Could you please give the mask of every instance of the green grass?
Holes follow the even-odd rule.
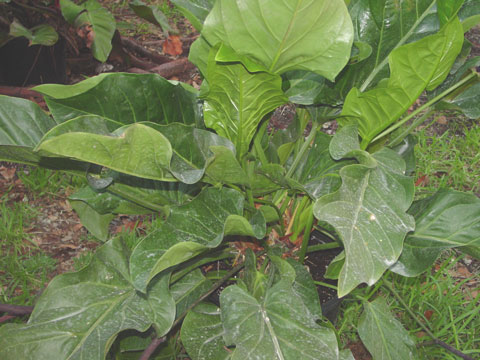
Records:
[[[453,270],[460,258],[453,252],[441,265],[440,269],[436,272],[431,274],[427,273],[415,278],[407,278],[394,274],[390,274],[389,278],[398,293],[418,317],[431,331],[439,339],[474,358],[480,357],[480,292],[474,300],[471,289],[464,284],[475,279],[475,274],[471,278],[463,279],[450,275],[449,270]],[[437,359],[455,360],[460,359],[445,349],[437,345],[429,344],[430,338],[412,318],[400,303],[392,301],[391,306],[392,311],[399,316],[401,322],[409,331],[418,344],[424,344],[418,347],[420,359],[430,360]]]
[[[448,129],[441,136],[433,134],[429,127],[423,129],[417,133],[418,141],[415,151],[417,162],[417,177],[426,176],[421,186],[417,187],[417,191],[420,196],[433,193],[440,187],[445,187],[463,191],[470,191],[477,194],[480,194],[480,128],[477,124],[459,119],[448,123]]]
[[[48,280],[48,274],[52,272],[55,268],[55,261],[42,252],[32,240],[30,234],[25,232],[25,228],[33,219],[37,215],[34,209],[27,204],[22,202],[17,202],[7,205],[4,197],[0,206],[0,237],[2,241],[0,248],[0,302],[27,305],[32,304],[36,293],[43,288]]]

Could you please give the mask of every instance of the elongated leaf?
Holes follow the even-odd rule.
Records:
[[[29,45],[40,45],[53,46],[58,40],[58,34],[52,26],[43,24],[30,29],[25,28],[24,26],[15,19],[10,26],[10,31],[9,35],[15,37],[26,37],[29,41]]]
[[[85,202],[77,200],[70,200],[69,202],[72,207],[78,215],[82,224],[86,227],[89,232],[98,239],[104,242],[108,239],[108,230],[110,222],[114,219],[114,215],[110,214],[101,214],[95,209],[90,206]]]
[[[247,151],[258,125],[264,116],[289,100],[283,94],[281,87],[281,80],[279,76],[266,73],[250,74],[242,64],[217,64],[212,57],[215,50],[212,51],[209,63],[207,80],[210,86],[206,100],[204,113],[206,126],[213,129],[219,134],[231,140],[235,145],[237,155],[240,159]]]
[[[112,48],[112,40],[116,27],[115,19],[111,13],[100,5],[100,3],[96,0],[87,0],[82,6],[82,12],[76,15],[74,23],[77,28],[85,26],[91,25],[94,36],[91,48],[93,56],[100,62],[104,62],[107,60]],[[75,11],[69,14],[69,18],[75,12]]]
[[[372,302],[368,302],[364,303],[364,312],[359,322],[358,328],[359,336],[375,360],[399,360],[418,359],[414,342],[398,320],[392,315],[386,302],[383,298],[380,297]]]
[[[208,14],[214,6],[215,0],[172,0],[172,2],[182,13],[190,22],[194,26],[196,30],[200,32],[203,28],[203,24]]]
[[[231,358],[231,353],[227,351],[223,340],[224,332],[221,319],[220,310],[216,305],[208,303],[201,303],[188,313],[182,325],[181,334],[182,343],[187,351],[192,360],[223,360]]]
[[[35,90],[47,96],[46,102],[55,120],[59,123],[84,115],[98,115],[110,120],[116,121],[125,125],[140,122],[152,122],[160,124],[168,124],[174,122],[178,122],[186,124],[195,124],[201,128],[201,116],[198,108],[196,92],[186,85],[174,84],[157,75],[151,74],[139,74],[112,73],[102,74],[88,79],[74,85],[65,85],[49,84],[37,86]]]
[[[391,270],[405,276],[416,276],[430,268],[443,249],[457,247],[461,250],[464,246],[480,249],[480,200],[474,195],[451,190],[441,190],[431,197],[415,202],[409,211],[415,218],[417,225],[415,231],[407,236],[402,254],[397,262],[392,266]]]
[[[319,198],[314,205],[314,214],[319,220],[327,222],[335,228],[339,234],[345,248],[345,263],[340,273],[338,287],[338,298],[346,295],[358,285],[363,282],[372,285],[380,278],[384,271],[396,262],[401,253],[405,236],[408,232],[414,229],[415,223],[412,216],[406,213],[413,200],[413,180],[403,175],[405,168],[405,162],[393,151],[385,148],[372,155],[356,149],[344,155],[346,157],[356,157],[360,164],[347,165],[340,170],[342,184],[339,190],[334,193]],[[339,131],[335,137],[339,139],[332,143],[330,148],[341,145],[343,139],[350,143],[349,137]]]
[[[154,323],[160,335],[169,331],[175,316],[175,304],[168,290],[169,275],[166,274],[154,282],[146,295],[140,296],[131,285],[128,275],[128,254],[120,240],[112,240],[98,250],[90,265],[79,272],[60,275],[52,281],[37,303],[35,309],[26,325],[18,324],[10,324],[0,328],[0,358],[5,359],[80,359],[103,360],[118,333],[126,329],[133,329],[144,332]]]
[[[239,234],[236,228],[228,223],[233,215],[235,221],[239,220],[243,211],[243,197],[241,193],[231,189],[224,189],[207,188],[188,204],[173,209],[168,219],[158,230],[151,233],[137,245],[132,254],[130,264],[130,269],[133,282],[139,291],[145,291],[148,283],[155,275],[164,270],[181,262],[189,259],[208,249],[217,247],[223,239],[224,235],[232,235]],[[249,234],[239,233],[243,235],[256,236],[252,227]],[[227,233],[226,229],[231,229],[231,233]]]
[[[54,120],[47,115],[38,105],[30,101],[18,98],[9,97],[0,95],[0,158],[6,161],[21,162],[31,164],[38,164],[40,157],[32,152],[33,149],[39,142],[45,133],[57,124]]]
[[[175,181],[169,170],[172,154],[171,143],[159,132],[147,126],[140,124],[133,124],[117,137],[84,133],[67,133],[44,141],[37,148],[41,153],[67,157],[104,166],[123,173],[155,180],[168,181]]]
[[[220,294],[221,315],[225,332],[224,338],[227,345],[236,345],[231,359],[263,359],[268,360],[279,359],[338,359],[339,355],[335,336],[332,330],[318,325],[300,297],[293,291],[291,281],[287,279],[283,279],[267,290],[264,300],[260,302],[239,286],[229,286]]]
[[[441,25],[443,25],[447,23],[455,16],[456,16],[458,12],[462,6],[464,2],[464,0],[438,0],[438,6],[437,4],[438,11],[438,15]]]
[[[155,25],[159,26],[165,32],[169,32],[173,30],[169,24],[168,19],[162,11],[159,5],[147,5],[143,2],[139,0],[132,0],[129,4],[130,8],[134,11],[136,15],[150,22]]]
[[[362,144],[364,149],[373,138],[399,118],[425,89],[431,90],[438,86],[446,77],[457,56],[461,51],[463,40],[463,30],[458,18],[444,27],[440,32],[413,43],[399,47],[391,53],[389,59],[391,75],[386,85],[363,93],[354,87],[348,94],[341,114],[347,118],[338,119],[340,124],[344,124],[355,121],[359,123],[359,132],[363,139]]]
[[[313,71],[331,80],[338,74],[348,60],[353,38],[353,29],[349,15],[343,0],[320,0],[314,1],[288,0],[280,1],[239,0],[233,1],[217,0],[212,11],[205,21],[202,34],[212,46],[222,42],[229,46],[240,56],[246,56],[272,73],[280,74],[289,70],[306,70]],[[271,13],[271,9],[275,9],[275,16],[265,16]],[[242,19],[239,21],[232,21],[228,19]]]

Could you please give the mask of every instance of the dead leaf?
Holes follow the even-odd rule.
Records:
[[[163,52],[166,54],[174,56],[180,55],[183,52],[182,43],[179,36],[177,35],[171,35],[164,41],[163,46]]]
[[[15,167],[9,168],[3,166],[1,167],[0,168],[0,173],[5,180],[9,181],[13,179],[15,177],[16,169]]]
[[[426,310],[424,313],[425,318],[428,320],[430,320],[431,316],[433,315],[433,311],[431,310]]]
[[[439,116],[437,119],[437,123],[442,125],[446,125],[447,123],[447,118],[444,116]]]

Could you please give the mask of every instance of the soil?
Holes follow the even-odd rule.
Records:
[[[68,192],[38,196],[27,189],[18,176],[18,172],[27,170],[24,166],[0,162],[0,196],[8,203],[25,201],[39,212],[35,220],[25,229],[39,249],[54,258],[57,263],[55,271],[50,274],[50,279],[58,274],[73,270],[73,260],[86,252],[94,250],[100,243],[88,240],[87,232],[80,222],[78,217],[68,204]],[[75,83],[83,79],[85,75],[90,76],[105,71],[125,71],[131,65],[125,56],[124,50],[114,50],[106,68],[91,57],[89,50],[84,47],[78,53],[68,46],[65,58],[67,78],[57,82]],[[165,40],[164,34],[157,30],[140,33],[133,30],[122,30],[122,36],[131,38],[151,52],[172,60],[184,57],[188,54],[188,46],[197,35],[187,20],[182,19],[175,23],[181,34],[181,39],[185,45],[181,55],[170,55],[162,53],[161,48]],[[305,262],[314,280],[334,285],[335,281],[325,279],[324,275],[329,262],[340,252],[336,249],[308,254]],[[328,287],[318,286],[318,291],[326,317],[334,319],[341,301],[335,296],[335,291]],[[291,105],[285,105],[276,110],[272,117],[270,130],[286,128],[293,118],[296,109]],[[132,23],[137,30],[140,25],[146,23],[133,14],[128,8],[117,8],[113,12],[119,23]],[[186,82],[197,88],[202,83],[197,69],[190,69],[184,72],[173,75],[170,79]],[[357,360],[370,360],[371,356],[360,341],[348,345]],[[469,39],[474,45],[472,55],[480,55],[480,27],[469,31]],[[129,228],[135,219],[124,217],[111,225],[118,230],[123,226]],[[331,135],[336,129],[336,122],[331,122],[324,125],[324,130]],[[151,60],[132,50],[128,50],[129,54],[142,61],[147,62]],[[476,263],[469,260],[468,264],[463,263],[471,273],[478,270]],[[311,245],[326,242],[322,237],[314,233]],[[119,1],[105,0],[101,3],[111,8]],[[440,134],[445,131],[440,123],[435,129]],[[210,298],[215,301],[218,297],[218,292]]]

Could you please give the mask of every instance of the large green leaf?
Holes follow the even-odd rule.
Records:
[[[462,6],[464,2],[464,0],[438,0],[438,6],[437,4],[438,12],[438,16],[441,24],[443,25],[447,23],[455,16],[456,16],[458,12]]]
[[[152,122],[160,124],[168,124],[174,122],[178,122],[186,124],[194,124],[198,127],[202,127],[201,116],[198,108],[196,91],[186,85],[170,82],[156,74],[139,74],[112,73],[102,74],[88,79],[74,85],[65,85],[49,84],[37,86],[35,90],[47,96],[46,101],[50,111],[58,123],[84,115],[97,115],[126,125],[138,122]]]
[[[282,276],[281,280],[267,290],[263,299],[258,300],[236,284],[227,288],[220,294],[221,316],[225,333],[224,338],[227,345],[236,345],[231,359],[263,359],[268,360],[279,359],[311,359],[324,360],[338,359],[339,355],[335,333],[330,329],[318,325],[315,321],[315,317],[304,303],[302,298],[293,289],[291,285],[295,276]],[[283,261],[283,266],[290,267],[288,264]],[[290,272],[296,273],[290,268]]]
[[[364,344],[375,360],[401,360],[418,359],[414,342],[398,320],[392,315],[386,302],[381,296],[373,301],[364,303],[364,312],[359,320],[358,329],[359,336]]]
[[[224,188],[220,189],[206,188],[191,202],[177,208],[172,208],[171,213],[166,222],[157,230],[151,233],[139,243],[132,253],[130,264],[130,269],[133,282],[139,291],[145,291],[148,283],[155,275],[166,269],[189,259],[209,249],[217,247],[222,241],[224,236],[237,234],[253,236],[259,236],[252,225],[248,230],[248,221],[242,217],[244,200],[242,194],[234,190]],[[246,229],[250,233],[245,233]]]
[[[206,126],[213,129],[219,134],[231,140],[235,145],[237,155],[240,159],[248,150],[251,141],[259,123],[266,114],[288,101],[281,90],[281,80],[279,76],[266,73],[249,73],[242,64],[219,64],[213,58],[215,50],[213,48],[209,62],[207,79],[210,85],[208,94],[205,99],[205,106],[204,113]]]
[[[112,48],[112,40],[116,27],[115,17],[96,0],[87,0],[84,4],[80,5],[82,11],[74,16],[77,7],[65,5],[68,16],[67,20],[74,20],[74,23],[77,28],[85,26],[91,25],[94,36],[91,48],[93,56],[100,62],[104,62],[107,60]]]
[[[373,138],[399,118],[413,103],[425,89],[431,90],[438,86],[447,76],[450,69],[461,50],[463,41],[463,29],[459,20],[455,19],[444,27],[439,33],[424,38],[416,42],[399,47],[390,54],[389,59],[391,75],[387,83],[383,86],[362,93],[357,88],[353,88],[347,96],[339,123],[344,124],[355,121],[359,123],[359,132],[363,139],[362,145],[364,149]]]
[[[54,120],[47,115],[38,105],[30,101],[18,98],[9,97],[0,95],[0,159],[7,161],[19,162],[31,164],[38,164],[40,157],[33,153],[33,148],[38,144],[45,133],[57,124]]]
[[[238,55],[246,57],[273,73],[280,74],[289,70],[306,70],[313,71],[331,80],[339,73],[348,60],[353,39],[353,28],[347,9],[343,0],[318,0],[314,1],[290,0],[279,1],[275,0],[262,1],[256,0],[239,0],[233,1],[217,0],[211,12],[205,20],[202,34],[212,46],[222,42],[232,48]],[[239,60],[233,58],[229,60]]]
[[[70,200],[69,202],[72,207],[78,215],[82,224],[90,233],[98,239],[105,242],[108,238],[109,223],[114,219],[114,215],[109,213],[103,214],[99,213],[97,210],[90,206],[85,202],[77,200]]]
[[[314,214],[318,220],[327,222],[336,229],[345,248],[346,257],[344,265],[340,273],[338,287],[338,296],[343,297],[361,283],[374,284],[388,268],[396,262],[402,250],[405,235],[415,227],[414,218],[406,213],[413,200],[414,187],[412,179],[404,176],[405,166],[403,159],[392,150],[384,148],[378,152],[371,155],[363,151],[351,149],[343,157],[356,157],[360,164],[347,165],[340,170],[342,184],[339,190],[334,193],[319,198],[314,205]],[[352,140],[347,132],[354,132],[354,128],[346,127],[336,134],[330,146],[331,152],[341,154],[336,148],[351,146]]]
[[[109,136],[78,132],[67,133],[47,140],[41,143],[36,149],[42,154],[61,156],[97,164],[124,173],[145,178],[164,181],[175,181],[169,170],[172,154],[171,143],[159,132],[150,127],[140,124],[133,124],[124,129],[125,131],[117,136]]]
[[[430,268],[443,249],[455,247],[472,247],[480,249],[480,199],[474,195],[451,190],[441,190],[434,195],[428,198],[415,202],[408,212],[415,217],[417,225],[415,231],[407,236],[402,254],[397,262],[392,266],[391,270],[405,276],[416,276]]]
[[[216,305],[208,303],[201,303],[188,313],[182,325],[181,334],[181,340],[189,356],[194,360],[225,360],[231,358],[231,352],[227,351],[225,343],[223,340],[224,332],[221,319],[220,310]]]
[[[7,360],[22,359],[59,359],[76,359],[103,360],[118,333],[127,329],[145,331],[153,324],[158,331],[157,335],[161,336],[169,331],[175,317],[175,303],[168,290],[169,275],[166,274],[153,282],[146,295],[139,294],[130,283],[128,272],[128,253],[120,240],[112,240],[99,249],[89,266],[79,272],[60,275],[53,280],[38,301],[27,324],[9,324],[0,328],[0,357]]]
[[[143,2],[139,0],[132,0],[129,4],[130,8],[134,11],[136,15],[162,28],[163,32],[169,32],[173,30],[169,24],[168,20],[164,13],[161,11],[161,7],[158,5],[147,5]]]
[[[19,21],[15,19],[10,25],[10,31],[9,35],[15,37],[26,37],[29,41],[29,45],[40,45],[53,46],[58,40],[58,34],[52,26],[44,24],[35,27],[30,29],[25,28]]]
[[[194,26],[197,31],[201,31],[203,27],[203,24],[208,14],[214,6],[215,0],[172,0],[171,2],[175,5],[190,22]]]

